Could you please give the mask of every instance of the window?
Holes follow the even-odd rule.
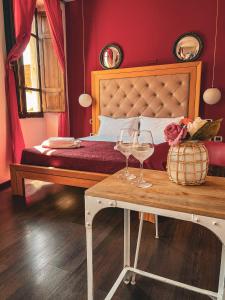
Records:
[[[18,84],[19,104],[19,111],[20,117],[39,117],[43,116],[42,107],[42,91],[41,84],[40,61],[40,43],[38,27],[38,21],[37,12],[36,10],[32,25],[31,36],[30,40],[21,58],[18,63],[17,69],[18,73],[18,79],[17,86]]]
[[[64,76],[52,45],[50,30],[45,12],[39,9],[35,11],[34,19],[33,20],[30,40],[22,56],[14,67],[14,71],[17,89],[18,107],[20,118],[35,117],[42,117],[45,112],[65,112],[65,99]],[[12,1],[7,0],[3,0],[4,16],[7,54],[15,43]]]

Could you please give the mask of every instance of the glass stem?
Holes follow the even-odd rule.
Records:
[[[129,156],[126,156],[126,165],[125,172],[125,176],[128,176],[129,173],[128,168],[128,164]]]
[[[143,161],[141,162],[140,160],[140,172],[139,183],[143,182],[144,181],[143,176]]]

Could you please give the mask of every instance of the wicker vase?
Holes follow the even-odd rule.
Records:
[[[208,152],[206,148],[202,143],[195,141],[188,142],[184,142],[177,146],[171,146],[169,150],[167,161],[167,170],[170,180],[178,184],[185,185],[199,185],[205,182],[205,180],[208,170]]]

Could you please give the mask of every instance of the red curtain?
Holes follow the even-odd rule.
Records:
[[[6,65],[6,90],[8,105],[10,125],[11,140],[12,150],[12,158],[13,162],[20,162],[21,156],[22,151],[25,146],[22,132],[19,119],[16,86],[12,64],[20,58],[28,43],[30,39],[31,29],[32,22],[36,4],[36,0],[14,0],[13,3],[14,20],[15,30],[15,44],[8,54]]]
[[[54,49],[60,64],[64,73],[64,77],[66,77],[66,65],[64,49],[64,35],[63,31],[62,12],[60,6],[60,1],[58,0],[44,0],[44,3],[47,17],[50,28],[53,44]],[[61,113],[60,113],[59,117],[58,130],[58,135],[61,136],[68,136],[70,135],[68,115],[68,110],[67,103],[65,100],[65,112]]]

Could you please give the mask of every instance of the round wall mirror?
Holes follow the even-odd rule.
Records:
[[[197,60],[200,56],[203,48],[203,44],[202,40],[198,34],[194,33],[185,33],[178,38],[175,43],[173,51],[175,56],[178,61],[185,61],[185,62]]]
[[[100,57],[100,62],[101,66],[105,69],[110,69],[117,68],[121,65],[123,58],[123,54],[122,50],[119,45],[115,44],[108,44],[101,50]]]

